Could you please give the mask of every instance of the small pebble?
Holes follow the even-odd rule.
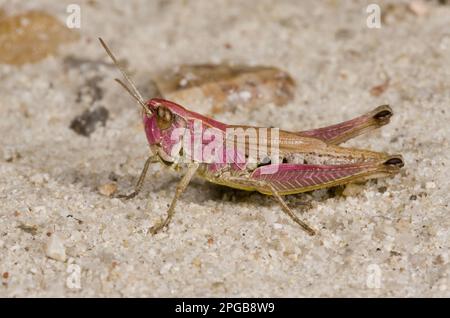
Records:
[[[195,258],[192,262],[192,266],[193,265],[198,268],[200,268],[202,264],[201,260],[199,258]]]
[[[273,225],[274,229],[279,230],[283,228],[283,225],[278,223],[274,223]]]
[[[114,182],[110,182],[112,183],[107,183],[100,186],[98,188],[99,193],[105,196],[112,196],[117,190],[117,184]]]
[[[57,260],[63,262],[67,259],[64,244],[60,237],[55,234],[51,236],[47,242],[45,250],[46,254],[46,256],[52,259]]]
[[[436,188],[436,184],[433,182],[427,182],[426,184],[426,188],[428,189],[432,189]]]
[[[420,0],[415,0],[410,3],[408,7],[410,11],[414,13],[417,16],[423,16],[427,14],[428,12],[428,8],[425,2]]]
[[[247,101],[251,99],[252,98],[252,94],[248,91],[241,91],[239,94],[240,98],[245,101]]]
[[[165,274],[169,272],[173,265],[172,263],[167,263],[163,265],[160,270],[160,274],[164,275]]]
[[[188,84],[188,80],[185,78],[184,78],[180,81],[179,85],[180,87],[184,87]]]
[[[343,192],[342,191],[343,196],[347,197],[351,196],[355,196],[360,193],[363,189],[364,188],[360,185],[354,184],[347,184]]]
[[[49,181],[49,175],[45,173],[38,173],[34,175],[29,180],[35,184],[42,184]]]

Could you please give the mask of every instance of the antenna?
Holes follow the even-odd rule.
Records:
[[[114,64],[119,70],[122,74],[126,81],[131,87],[131,89],[124,83],[118,79],[114,79],[142,106],[144,110],[147,114],[151,114],[151,112],[147,105],[146,105],[144,100],[142,96],[139,92],[135,84],[134,83],[122,67],[118,63],[116,58],[101,37],[99,40],[105,50],[109,56],[112,60]]]
[[[147,106],[144,104],[143,104],[141,99],[132,91],[131,90],[128,86],[119,79],[115,78],[115,81],[123,87],[138,103],[144,107],[147,112]]]

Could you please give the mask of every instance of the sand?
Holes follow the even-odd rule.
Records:
[[[450,37],[450,5],[431,1],[418,8],[399,1],[380,1],[385,18],[379,30],[366,27],[366,1],[196,1],[81,1],[80,40],[62,46],[57,54],[39,62],[22,66],[0,65],[0,281],[0,296],[89,297],[161,297],[189,296],[282,297],[419,296],[450,297],[449,235]],[[149,227],[162,218],[182,174],[153,164],[141,195],[127,202],[100,194],[97,187],[115,181],[120,192],[131,192],[149,152],[136,105],[112,80],[118,76],[96,39],[102,35],[120,59],[126,60],[133,77],[147,96],[150,78],[164,69],[187,63],[217,63],[225,61],[276,66],[289,72],[297,82],[296,99],[284,107],[269,105],[218,114],[217,119],[236,124],[253,124],[299,130],[329,125],[361,114],[388,102],[396,113],[390,124],[347,144],[405,156],[405,168],[396,177],[371,181],[347,195],[332,195],[324,190],[287,197],[287,202],[321,234],[311,238],[282,213],[276,202],[259,194],[231,190],[194,179],[181,200],[169,229],[155,236],[146,234]],[[15,1],[0,1],[8,15],[39,8],[65,21],[67,5],[73,1]],[[87,138],[69,128],[73,118],[94,107],[104,107],[110,113],[105,126],[100,125]],[[307,201],[312,205],[306,209],[300,203]]]

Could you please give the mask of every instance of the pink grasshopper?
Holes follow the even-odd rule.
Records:
[[[187,171],[180,181],[164,221],[150,228],[150,232],[154,234],[161,230],[169,224],[174,215],[176,203],[195,174],[211,182],[242,190],[254,191],[273,196],[279,203],[283,211],[287,214],[309,234],[313,235],[317,232],[304,221],[300,220],[283,199],[282,195],[295,194],[357,181],[388,176],[397,173],[404,164],[401,156],[366,150],[347,148],[337,145],[350,139],[386,124],[393,114],[391,108],[386,105],[380,106],[368,113],[348,121],[323,128],[299,132],[292,132],[279,130],[267,132],[267,128],[228,125],[199,114],[167,100],[156,98],[145,101],[128,75],[118,64],[116,59],[104,42],[100,39],[103,46],[130,86],[116,79],[141,106],[145,132],[153,154],[147,159],[134,191],[128,195],[118,195],[128,199],[137,195],[141,189],[150,163],[158,162],[175,169],[187,166]],[[229,136],[229,129],[245,131],[251,129],[257,134],[238,140]],[[214,140],[217,147],[214,152],[216,156],[201,157]],[[181,130],[188,133],[187,142],[182,145],[175,136]],[[267,149],[267,144],[271,146],[269,151],[255,152],[251,150]],[[200,136],[200,140],[196,148],[195,138]],[[191,156],[197,151],[200,157]],[[233,147],[224,146],[225,141]]]

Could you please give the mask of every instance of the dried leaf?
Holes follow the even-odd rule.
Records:
[[[232,66],[227,64],[213,65],[182,65],[174,71],[165,72],[156,78],[155,83],[162,97],[196,109],[200,109],[205,112],[217,113],[228,110],[233,110],[239,105],[252,108],[272,103],[280,107],[292,100],[294,96],[295,83],[289,74],[274,67],[256,66]]]
[[[78,39],[78,34],[69,29],[56,18],[44,12],[38,11],[30,11],[25,13],[13,16],[3,17],[0,13],[0,63],[6,64],[19,65],[27,63],[35,63],[56,52],[60,44]]]

